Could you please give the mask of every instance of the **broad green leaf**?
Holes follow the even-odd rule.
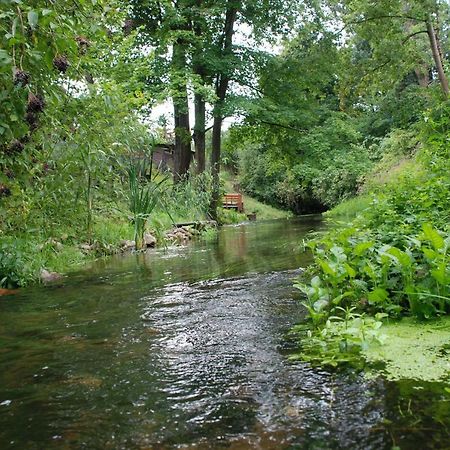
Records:
[[[311,286],[315,288],[316,288],[320,287],[321,283],[321,281],[319,277],[318,276],[314,276],[311,280]]]
[[[385,302],[389,295],[388,293],[385,289],[379,288],[377,288],[373,291],[368,293],[368,299],[370,303],[380,303]]]
[[[0,49],[0,62],[2,65],[6,65],[10,63],[12,60],[7,51],[3,49]]]
[[[345,253],[343,248],[338,246],[333,246],[330,250],[330,251],[336,258],[338,262],[342,262],[348,259]]]
[[[432,276],[439,284],[444,285],[444,286],[448,284],[448,281],[449,277],[447,276],[445,264],[440,264],[438,268],[431,270],[430,272]]]
[[[345,263],[344,266],[350,278],[354,278],[356,276],[356,272],[349,264]]]
[[[362,242],[356,245],[353,251],[355,255],[360,256],[367,250],[373,247],[374,246],[374,242],[370,241],[366,242]]]
[[[434,260],[440,255],[437,253],[433,250],[426,247],[422,247],[422,251],[426,257],[430,260]]]
[[[327,300],[321,299],[317,301],[316,301],[313,306],[314,306],[314,310],[317,312],[321,312],[323,309],[327,307],[329,303]]]
[[[412,265],[412,260],[411,258],[408,254],[401,250],[395,247],[391,247],[386,253],[392,256],[400,265],[404,267],[408,267]]]
[[[30,27],[33,29],[37,26],[38,22],[38,17],[39,17],[37,12],[33,10],[30,10],[27,16]]]
[[[323,272],[331,276],[336,276],[336,272],[332,268],[327,262],[322,260],[318,260],[318,262]]]
[[[443,238],[433,226],[429,223],[425,223],[422,227],[424,235],[426,239],[426,240],[430,241],[433,247],[437,250],[444,248],[445,243]]]
[[[366,264],[368,265],[364,266],[363,271],[373,280],[377,278],[376,273],[374,269],[371,264]]]

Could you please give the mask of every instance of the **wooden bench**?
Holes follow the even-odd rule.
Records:
[[[242,213],[244,210],[244,206],[242,196],[242,194],[226,194],[224,195],[222,204],[223,208],[228,209],[236,209],[237,211]]]

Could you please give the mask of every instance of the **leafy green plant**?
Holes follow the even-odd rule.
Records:
[[[143,249],[143,242],[144,234],[147,222],[153,212],[160,201],[161,192],[161,188],[167,180],[167,177],[152,173],[152,163],[148,164],[145,160],[130,163],[127,169],[129,186],[128,199],[128,203],[131,214],[131,220],[134,226],[134,237],[136,249]]]
[[[371,342],[379,345],[383,340],[379,333],[382,319],[388,317],[413,316],[420,320],[430,319],[450,313],[450,196],[450,178],[448,174],[448,150],[446,144],[450,130],[450,112],[445,109],[431,115],[429,121],[423,125],[422,135],[425,144],[423,150],[416,159],[418,169],[406,176],[399,175],[384,186],[378,187],[369,208],[364,200],[358,215],[348,224],[340,224],[313,239],[307,244],[314,256],[314,264],[309,270],[310,280],[305,283],[305,276],[294,285],[305,295],[304,304],[309,313],[309,334],[302,338],[302,351],[299,357],[333,365],[353,359],[347,354],[366,347]]]

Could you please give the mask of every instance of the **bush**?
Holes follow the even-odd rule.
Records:
[[[370,207],[365,209],[349,225],[332,230],[308,244],[314,254],[313,276],[310,283],[297,283],[297,287],[307,296],[306,306],[315,325],[319,328],[323,328],[331,316],[342,316],[342,311],[351,308],[360,313],[385,313],[391,316],[411,315],[424,319],[450,313],[450,184],[448,152],[448,137],[450,133],[450,110],[447,104],[446,113],[441,110],[432,114],[422,129],[422,135],[425,145],[418,158],[421,163],[413,174],[404,174],[391,181],[385,188],[379,188]]]
[[[356,130],[351,120],[345,114],[335,113],[322,124],[288,142],[289,148],[275,148],[271,145],[265,144],[245,143],[246,147],[240,152],[240,161],[241,185],[245,191],[260,200],[273,205],[288,208],[299,214],[322,212],[355,195],[359,188],[364,176],[372,167],[373,163],[368,149],[361,144],[362,138]]]

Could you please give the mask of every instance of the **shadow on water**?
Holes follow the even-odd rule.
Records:
[[[266,222],[223,228],[215,242],[102,260],[71,276],[60,286],[24,290],[19,296],[0,300],[0,449],[173,449],[389,449],[395,446],[405,449],[448,448],[450,421],[449,396],[440,383],[368,381],[356,373],[330,373],[302,363],[288,363],[287,356],[296,345],[285,336],[289,328],[304,317],[297,294],[292,288],[292,280],[310,261],[310,255],[301,252],[299,244],[309,230],[318,230],[321,224],[317,218]]]

